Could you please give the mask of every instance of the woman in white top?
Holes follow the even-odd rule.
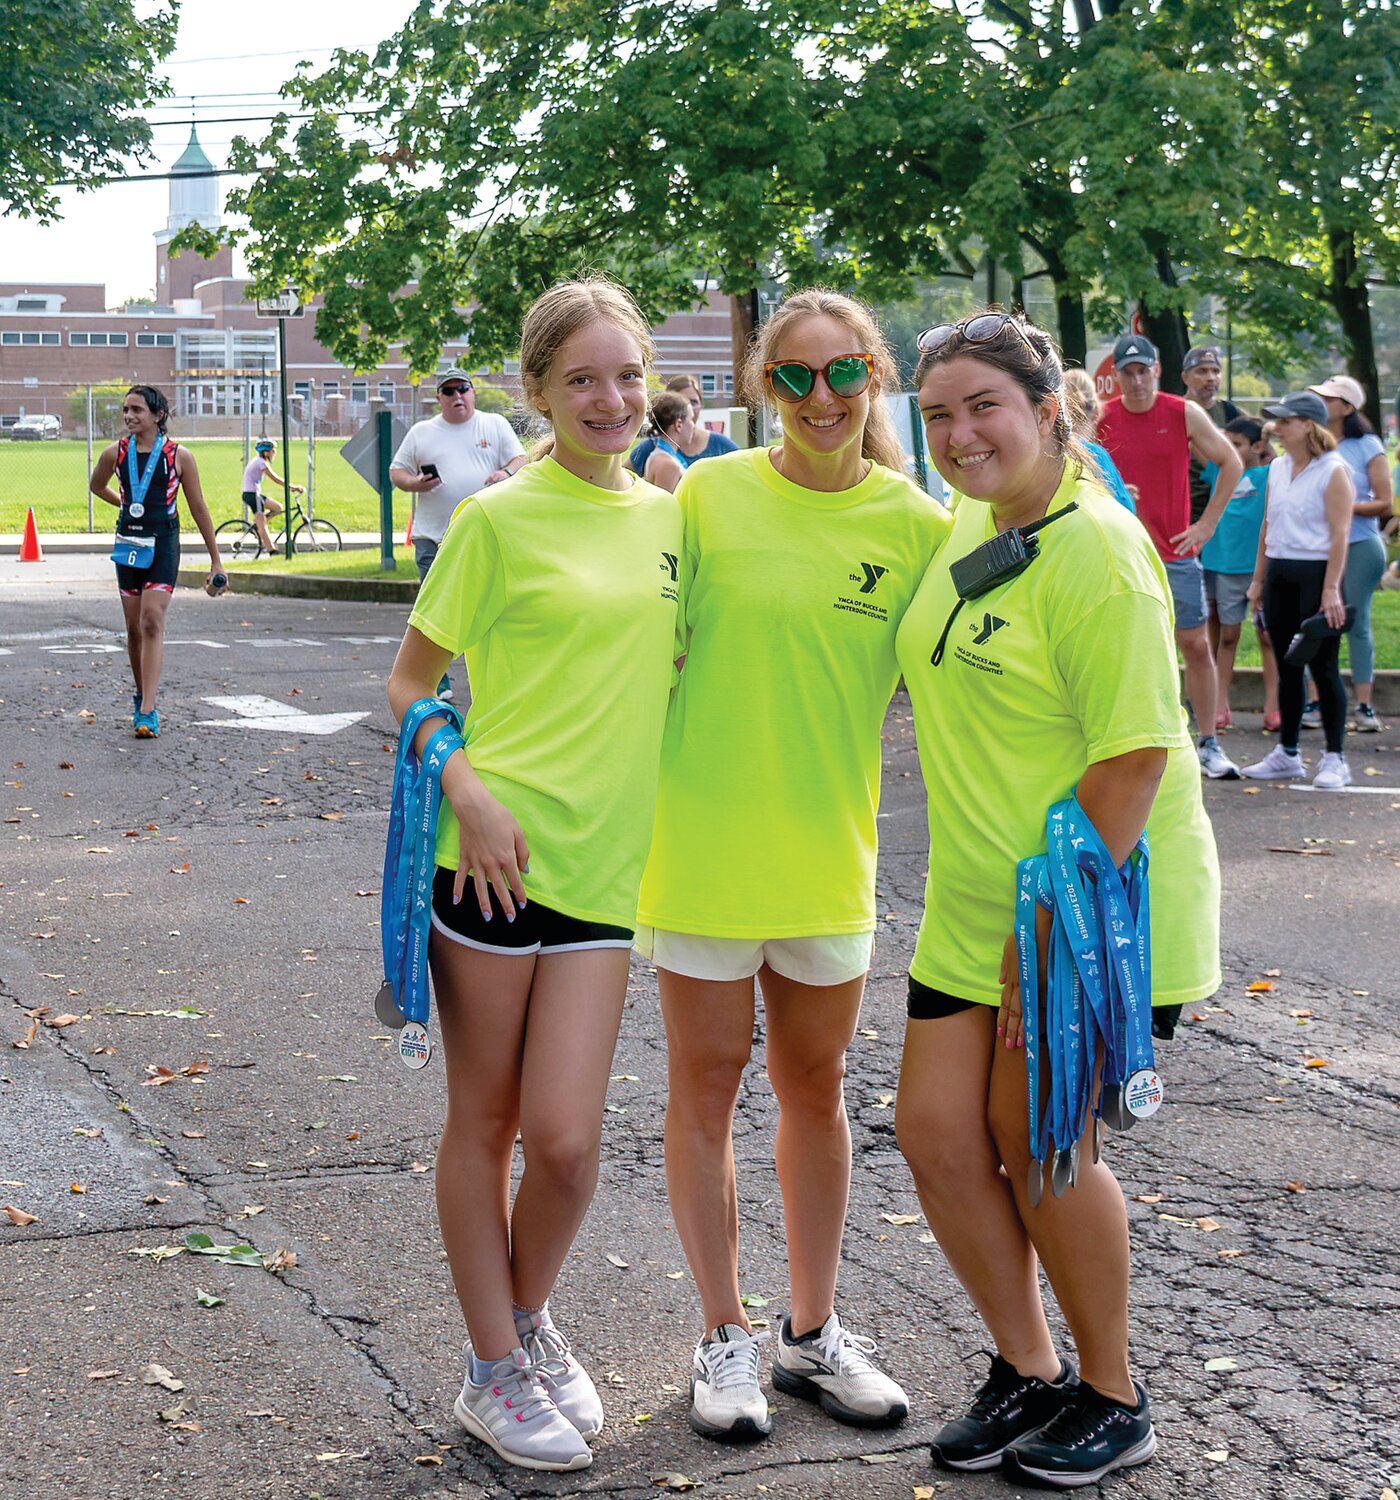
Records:
[[[1346,563],[1354,490],[1348,468],[1336,451],[1336,440],[1327,427],[1328,411],[1322,397],[1302,390],[1262,408],[1262,415],[1275,421],[1274,438],[1283,451],[1270,466],[1265,517],[1248,597],[1252,607],[1262,599],[1266,624],[1278,656],[1281,725],[1278,744],[1264,760],[1242,769],[1243,777],[1285,781],[1303,778],[1306,770],[1297,750],[1304,705],[1304,667],[1290,664],[1285,654],[1303,622],[1321,613],[1330,629],[1339,632],[1346,619],[1340,584]],[[1322,635],[1310,664],[1319,695],[1326,748],[1312,783],[1318,790],[1339,790],[1352,780],[1343,752],[1347,703],[1338,665],[1340,634]]]
[[[1365,392],[1359,382],[1342,374],[1308,389],[1323,398],[1328,411],[1328,428],[1337,440],[1337,451],[1350,469],[1355,491],[1345,570],[1342,585],[1344,604],[1355,607],[1356,618],[1348,633],[1351,678],[1356,699],[1355,728],[1361,732],[1377,732],[1381,726],[1373,708],[1374,646],[1371,623],[1372,598],[1386,568],[1386,553],[1381,531],[1393,514],[1393,489],[1384,445],[1361,410],[1365,403]]]

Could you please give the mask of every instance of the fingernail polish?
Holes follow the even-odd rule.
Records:
[[[515,911],[510,907],[506,907],[506,915],[508,923],[513,923],[515,919]]]
[[[491,911],[487,908],[483,908],[482,911],[483,919],[489,922],[492,916]]]

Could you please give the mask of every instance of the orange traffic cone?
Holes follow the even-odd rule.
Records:
[[[19,562],[43,562],[43,552],[39,541],[33,507],[28,508],[19,555]]]

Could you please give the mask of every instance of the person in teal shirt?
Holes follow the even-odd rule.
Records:
[[[1224,433],[1241,458],[1245,470],[1212,536],[1201,551],[1209,611],[1208,628],[1217,665],[1218,685],[1216,729],[1228,728],[1231,723],[1229,696],[1235,659],[1244,621],[1249,612],[1247,597],[1265,511],[1269,453],[1261,423],[1242,416],[1227,423]],[[1269,639],[1257,612],[1254,621],[1264,667],[1266,731],[1278,727],[1277,670]],[[1207,484],[1213,484],[1219,468],[1209,463],[1201,475]]]

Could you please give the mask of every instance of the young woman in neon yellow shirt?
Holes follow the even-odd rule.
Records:
[[[1122,1193],[1109,1167],[1082,1141],[1077,1187],[1030,1205],[1027,1078],[1013,932],[1017,861],[1045,852],[1047,811],[1073,792],[1117,861],[1125,861],[1146,826],[1151,845],[1153,1004],[1197,1002],[1218,988],[1218,862],[1180,696],[1167,577],[1144,528],[1106,493],[1067,425],[1062,364],[1048,334],[995,310],[921,335],[916,383],[932,461],[960,496],[953,531],[905,616],[897,645],[925,768],[931,846],[925,908],[911,969],[905,1048],[897,1106],[897,1132],[930,1226],[997,1346],[991,1372],[967,1415],[945,1425],[932,1443],[935,1461],[961,1471],[1005,1466],[1017,1477],[1069,1488],[1150,1458],[1156,1445],[1146,1394],[1130,1375],[1128,1355],[1128,1235]],[[1047,519],[1030,565],[953,614],[960,602],[949,569],[995,535]],[[1037,1268],[1043,1265],[1080,1355],[1080,1380],[1056,1351],[1040,1298]]]
[[[872,1343],[847,1333],[834,1310],[852,1147],[843,1098],[844,1056],[856,1028],[876,920],[874,890],[881,726],[897,677],[893,640],[901,616],[949,523],[945,512],[902,474],[903,458],[880,394],[894,365],[867,309],[840,295],[812,291],[789,298],[762,330],[745,371],[749,394],[782,415],[782,444],[720,457],[689,467],[677,490],[686,528],[681,570],[688,654],[667,723],[655,833],[639,910],[638,948],[657,964],[670,1059],[665,1158],[672,1208],[702,1304],[704,1332],[692,1362],[692,1426],[704,1435],[729,1440],[758,1439],[769,1432],[768,1399],[759,1384],[757,1339],[739,1299],[737,1190],[731,1123],[753,1038],[757,975],[767,1020],[766,1065],[780,1108],[775,1159],[784,1202],[792,1301],[777,1337],[774,1380],[780,1390],[817,1401],[837,1419],[872,1427],[896,1423],[907,1413],[907,1396],[871,1361]]]
[[[654,351],[645,322],[625,291],[601,279],[557,286],[534,303],[523,325],[520,370],[527,403],[554,428],[551,451],[458,507],[416,604],[388,686],[397,718],[432,694],[452,656],[465,653],[473,689],[464,745],[443,767],[429,957],[446,1057],[448,1111],[437,1162],[438,1217],[469,1336],[467,1375],[454,1409],[461,1424],[513,1465],[555,1471],[585,1468],[604,1417],[597,1391],[550,1316],[546,1302],[596,1187],[604,1098],[626,990],[638,890],[650,835],[662,728],[674,670],[680,514],[674,497],[622,470],[646,414],[646,371]],[[507,1202],[517,1130],[526,1160],[512,1209]],[[429,719],[417,738],[421,750],[440,719]]]

